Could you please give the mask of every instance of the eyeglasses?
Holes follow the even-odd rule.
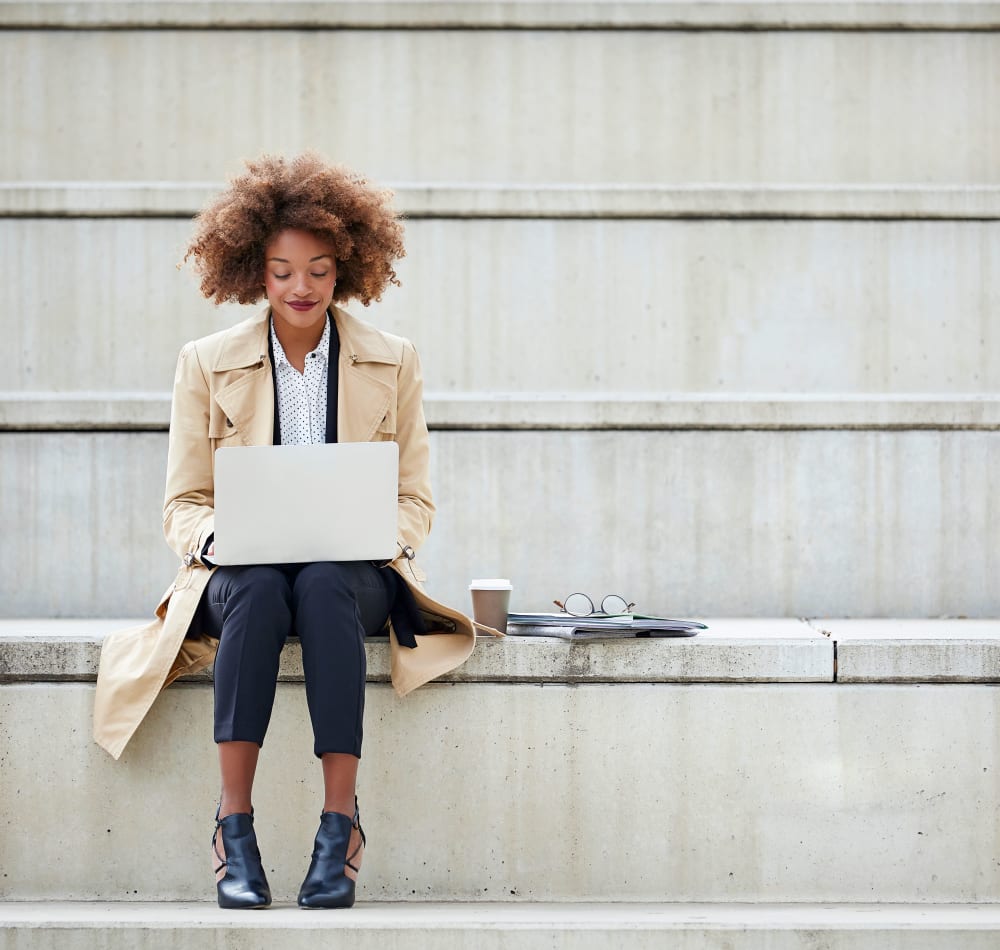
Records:
[[[586,617],[594,615],[614,615],[629,614],[636,604],[628,602],[618,594],[607,594],[601,601],[599,610],[595,609],[594,603],[590,596],[578,591],[567,596],[564,601],[554,600],[553,603],[562,611],[572,616],[579,617]]]

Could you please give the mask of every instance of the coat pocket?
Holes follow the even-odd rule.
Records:
[[[213,405],[211,409],[208,430],[208,435],[211,440],[224,443],[228,439],[235,437],[238,431],[233,423],[217,405]]]
[[[174,594],[188,588],[192,583],[196,567],[189,567],[182,565],[178,571],[172,584],[165,590],[156,606],[155,615],[162,620],[166,614],[169,603]]]
[[[376,429],[374,434],[373,441],[391,441],[395,439],[396,431],[397,427],[395,405],[386,410],[385,414]]]
[[[165,616],[167,606],[172,596],[182,582],[181,574],[188,573],[186,569],[182,567],[178,573],[174,581],[164,592],[158,602],[155,609],[154,614],[161,619]]]

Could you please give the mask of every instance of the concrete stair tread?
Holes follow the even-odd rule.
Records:
[[[870,930],[879,928],[1000,931],[1000,904],[864,903],[721,903],[470,902],[359,902],[350,913],[336,914],[303,913],[295,904],[275,904],[264,913],[250,914],[219,909],[214,902],[102,902],[52,901],[36,902],[0,901],[0,926],[103,927],[172,927],[205,928],[219,925],[298,929],[397,930],[430,925],[437,929],[499,927],[553,930],[644,928],[662,930],[712,929],[729,930]]]
[[[909,641],[915,643],[924,643],[942,641],[973,641],[1000,642],[1000,620],[959,618],[943,619],[919,618],[890,619],[886,618],[862,618],[828,619],[818,618],[809,620],[815,629],[839,643],[880,642],[891,642]]]
[[[766,393],[664,392],[614,392],[595,397],[592,393],[427,392],[424,402],[428,425],[432,430],[475,429],[494,431],[553,429],[731,429],[800,430],[823,429],[877,429],[994,430],[1000,427],[1000,394]],[[0,431],[61,430],[166,430],[169,424],[170,392],[82,391],[0,391]]]
[[[5,24],[19,27],[132,28],[154,27],[251,28],[496,28],[705,29],[736,28],[809,29],[837,27],[912,29],[986,29],[1000,25],[1000,10],[993,0],[964,0],[957,2],[870,0],[864,3],[773,0],[705,3],[677,0],[619,2],[615,0],[517,0],[500,4],[461,0],[331,0],[285,2],[278,4],[230,0],[193,3],[164,0],[152,4],[127,0],[92,0],[86,4],[49,1],[45,3],[5,2],[0,5],[0,17]]]
[[[294,905],[273,907],[265,913],[223,911],[210,904],[46,904],[0,905],[0,941],[11,935],[19,948],[90,948],[97,939],[104,948],[174,948],[182,942],[204,941],[208,933],[230,948],[260,947],[279,936],[282,948],[321,946],[423,948],[504,948],[599,947],[658,948],[665,946],[695,950],[809,950],[820,945],[826,950],[884,950],[888,947],[910,950],[990,950],[1000,931],[1000,908],[994,905],[940,905],[554,904],[431,903],[427,904],[358,904],[351,912],[304,913]]]
[[[395,191],[395,204],[410,218],[610,218],[667,219],[671,218],[904,219],[990,220],[1000,218],[1000,184],[823,183],[643,183],[613,184],[601,181],[580,184],[420,181],[388,183]],[[219,189],[223,182],[141,181],[14,181],[0,183],[0,217],[192,217]]]
[[[691,638],[593,640],[573,642],[553,636],[510,636],[501,640],[489,636],[480,638],[472,658],[454,672],[441,678],[442,682],[727,682],[820,682],[833,679],[833,649],[830,640],[796,618],[765,619],[712,619],[709,630]],[[52,619],[0,619],[0,682],[63,681],[91,681],[96,676],[101,640],[106,633],[147,622],[141,619]],[[367,644],[369,682],[386,682],[389,676],[389,652],[386,640],[370,639]],[[279,679],[286,682],[302,681],[301,656],[298,641],[292,640],[283,652]],[[189,682],[209,681],[209,671],[189,678]]]
[[[1000,681],[1000,619],[883,619],[709,618],[709,629],[692,638],[622,639],[571,641],[550,636],[483,637],[469,661],[441,681],[457,683],[486,683],[785,682],[951,682],[988,683]],[[96,676],[101,640],[106,633],[146,622],[141,619],[40,619],[0,619],[0,682],[92,681]],[[387,682],[389,660],[387,642],[376,639],[367,642],[369,682]],[[296,640],[283,651],[279,678],[286,683],[302,681],[301,656]],[[208,671],[188,679],[202,683],[211,679]]]

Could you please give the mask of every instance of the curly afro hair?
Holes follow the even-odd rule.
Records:
[[[246,172],[238,176],[196,218],[197,228],[183,259],[193,258],[202,294],[217,304],[229,301],[252,305],[265,297],[263,285],[265,248],[275,235],[288,228],[310,231],[333,246],[338,267],[334,301],[357,299],[365,305],[380,299],[388,284],[400,285],[392,263],[405,255],[402,224],[391,206],[392,192],[376,188],[343,166],[330,166],[315,153],[309,152],[293,158],[266,155],[246,163]]]

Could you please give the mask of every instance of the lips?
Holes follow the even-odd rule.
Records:
[[[318,301],[288,301],[287,305],[298,312],[307,312],[317,305]]]

